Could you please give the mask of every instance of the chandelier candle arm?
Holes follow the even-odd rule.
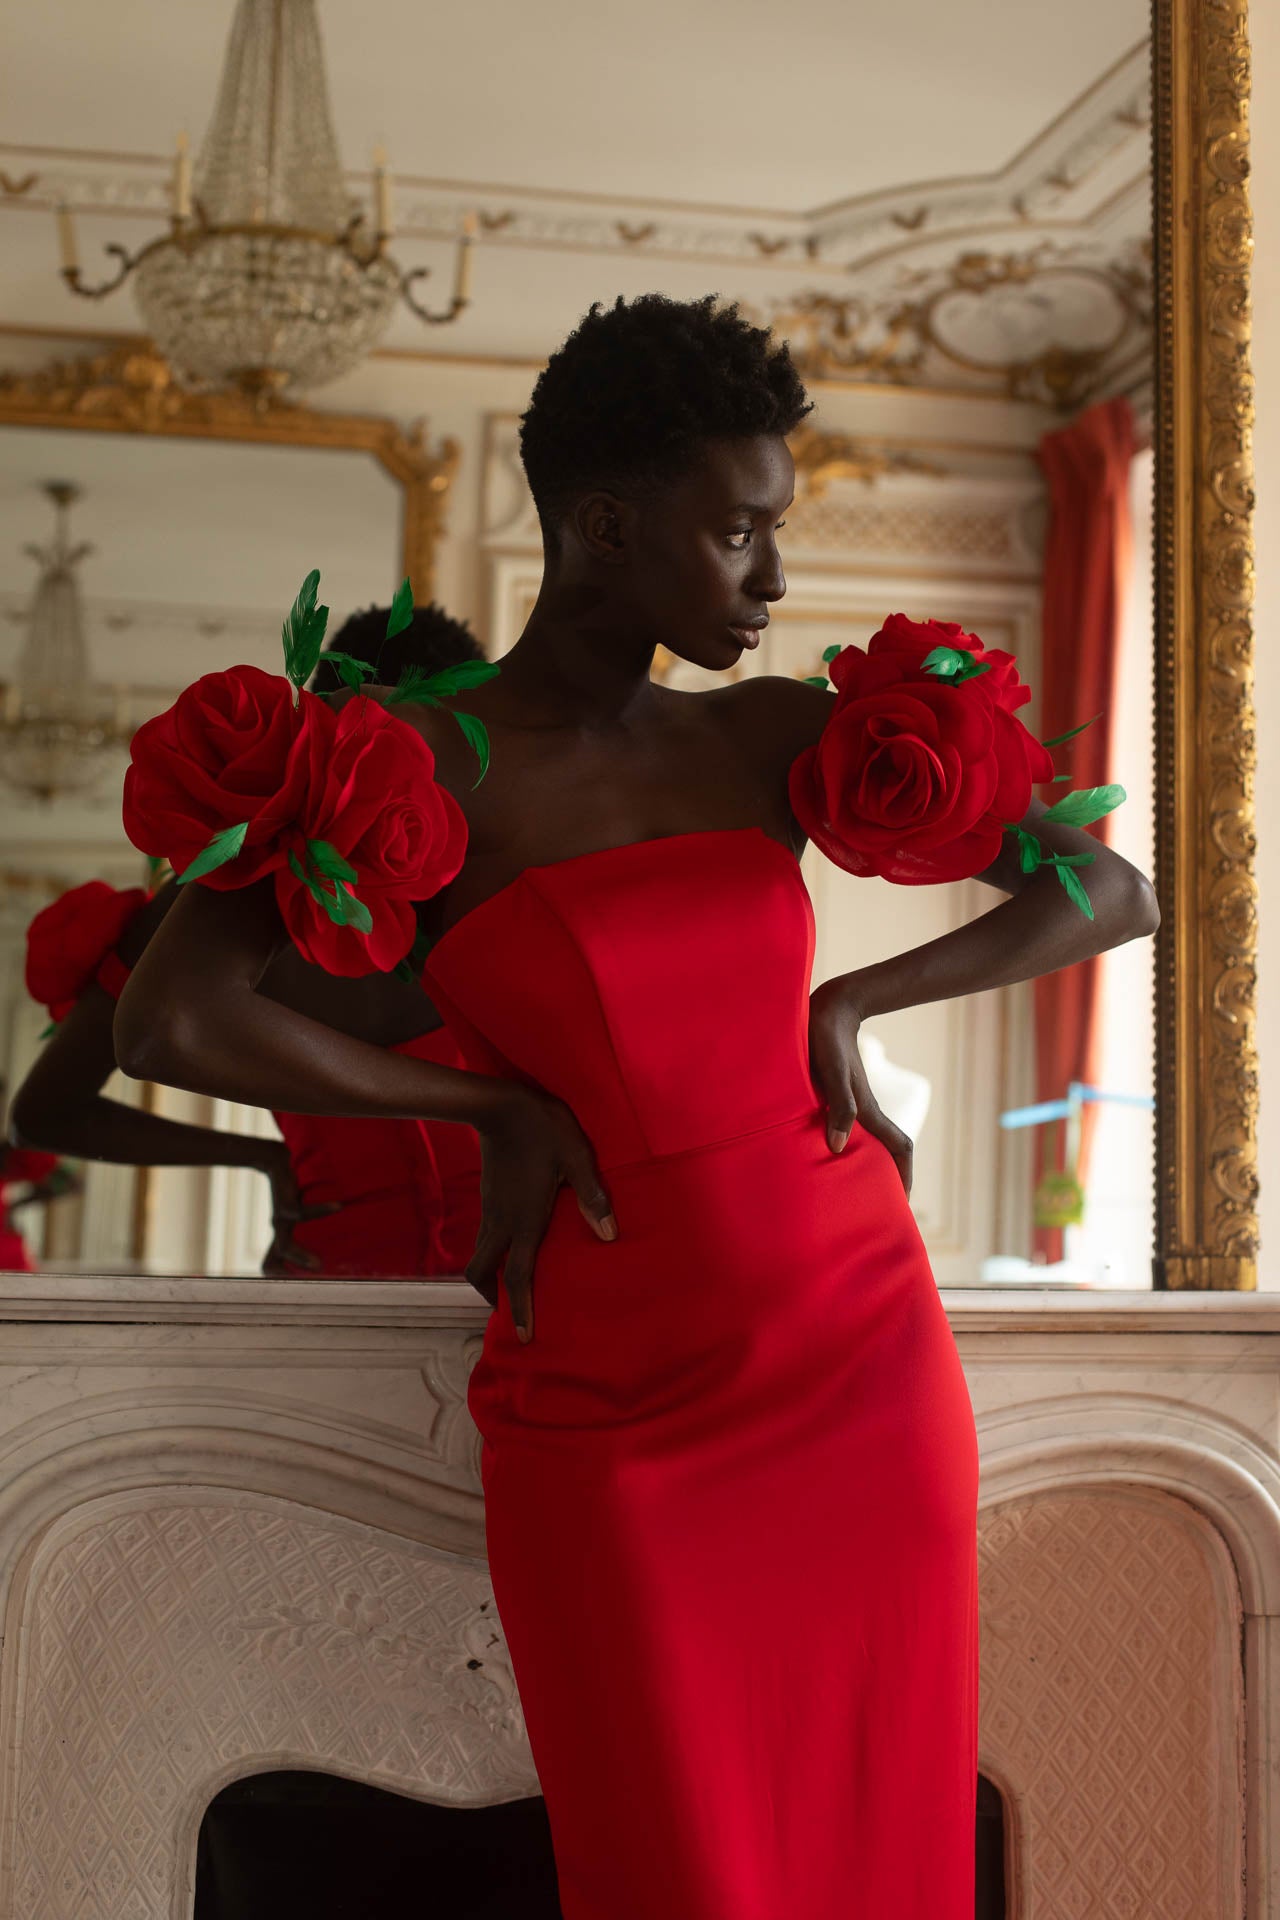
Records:
[[[411,289],[427,270],[404,271],[385,251],[392,224],[392,183],[381,147],[374,155],[372,235],[367,214],[354,209],[344,179],[331,116],[315,0],[238,0],[214,110],[194,167],[185,134],[179,138],[174,164],[170,229],[134,254],[114,244],[106,252],[120,263],[115,276],[94,287],[83,283],[68,212],[59,211],[63,279],[73,293],[102,299],[136,271],[134,287],[143,323],[181,382],[199,387],[236,388],[256,399],[331,381],[356,366],[383,336],[398,298],[430,325],[453,322],[469,303],[474,214],[465,216],[459,236],[452,301],[438,314],[419,304]]]

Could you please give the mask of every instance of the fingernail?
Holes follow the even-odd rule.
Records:
[[[831,1131],[828,1137],[831,1151],[836,1154],[842,1153],[849,1139],[849,1133],[845,1131]]]
[[[517,1323],[516,1330],[518,1338],[523,1344],[527,1344],[531,1338],[531,1334],[529,1328],[525,1325],[521,1323]]]
[[[599,1221],[599,1229],[602,1237],[607,1241],[615,1241],[618,1236],[618,1230],[616,1218],[611,1213]]]

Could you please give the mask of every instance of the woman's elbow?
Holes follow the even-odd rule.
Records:
[[[8,1142],[16,1147],[58,1152],[60,1144],[56,1137],[58,1129],[56,1106],[28,1080],[20,1087],[10,1104],[7,1129]]]
[[[1118,946],[1134,940],[1153,936],[1161,924],[1161,914],[1157,896],[1151,881],[1136,868],[1128,867],[1118,876],[1119,881],[1108,915],[1109,930],[1112,936],[1108,944]]]
[[[113,1045],[117,1064],[124,1075],[137,1080],[162,1082],[173,1079],[187,1051],[184,1041],[185,1018],[176,1007],[156,1007],[127,987],[117,1006],[113,1024]]]

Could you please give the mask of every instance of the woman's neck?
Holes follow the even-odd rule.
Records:
[[[545,582],[519,641],[503,659],[501,678],[493,685],[513,721],[571,726],[604,727],[624,721],[653,698],[650,674],[657,637],[595,591]]]

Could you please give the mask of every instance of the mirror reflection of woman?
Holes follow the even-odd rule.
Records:
[[[483,1154],[483,1219],[469,1277],[495,1304],[469,1400],[481,1431],[491,1571],[553,1829],[565,1920],[960,1920],[972,1914],[977,1676],[976,1441],[960,1362],[908,1203],[912,1144],[876,1107],[858,1053],[861,1020],[1049,972],[1153,929],[1155,901],[1144,877],[1089,836],[1022,809],[1051,858],[1082,858],[1089,919],[1049,868],[1024,874],[1014,833],[996,834],[984,877],[1005,899],[969,926],[809,992],[813,916],[800,874],[795,769],[827,742],[839,716],[830,692],[789,680],[750,676],[711,693],[681,693],[651,683],[654,647],[723,673],[756,646],[785,585],[779,542],[795,479],[786,439],[809,408],[787,352],[728,308],[649,297],[590,314],[545,368],[523,423],[522,456],[545,536],[546,570],[536,608],[498,678],[466,698],[493,741],[484,782],[447,713],[411,713],[467,823],[466,862],[432,908],[441,934],[427,961],[427,988],[462,1044],[468,1072],[396,1059],[254,991],[285,934],[269,880],[230,892],[191,887],[150,948],[118,1010],[118,1048],[128,1071],[261,1104],[346,1113],[428,1114],[475,1128]],[[1002,793],[1014,770],[987,768]]]
[[[276,1111],[279,1139],[175,1120],[113,1099],[104,1090],[116,1067],[113,1033],[116,1000],[126,979],[179,895],[172,880],[147,903],[143,899],[106,955],[91,954],[89,972],[70,1009],[59,1008],[55,1029],[15,1097],[10,1124],[16,1141],[89,1160],[135,1166],[223,1166],[260,1171],[271,1187],[272,1235],[263,1271],[351,1277],[417,1277],[460,1272],[474,1244],[479,1208],[479,1162],[471,1132],[408,1119],[344,1119]],[[456,1064],[459,1051],[419,984],[382,974],[342,981],[305,962],[286,945],[260,982],[263,994],[371,1044],[394,1049],[410,1058]],[[388,609],[372,607],[347,619],[328,648],[371,659],[389,685],[409,666],[428,674],[481,656],[471,629],[434,605],[415,609],[411,624],[390,643],[384,640]],[[78,894],[89,893],[82,916],[131,904],[100,885],[68,896],[56,906],[49,931],[63,962],[77,935],[93,944],[92,929],[67,924]],[[343,683],[323,656],[314,681],[317,691],[330,694]]]

